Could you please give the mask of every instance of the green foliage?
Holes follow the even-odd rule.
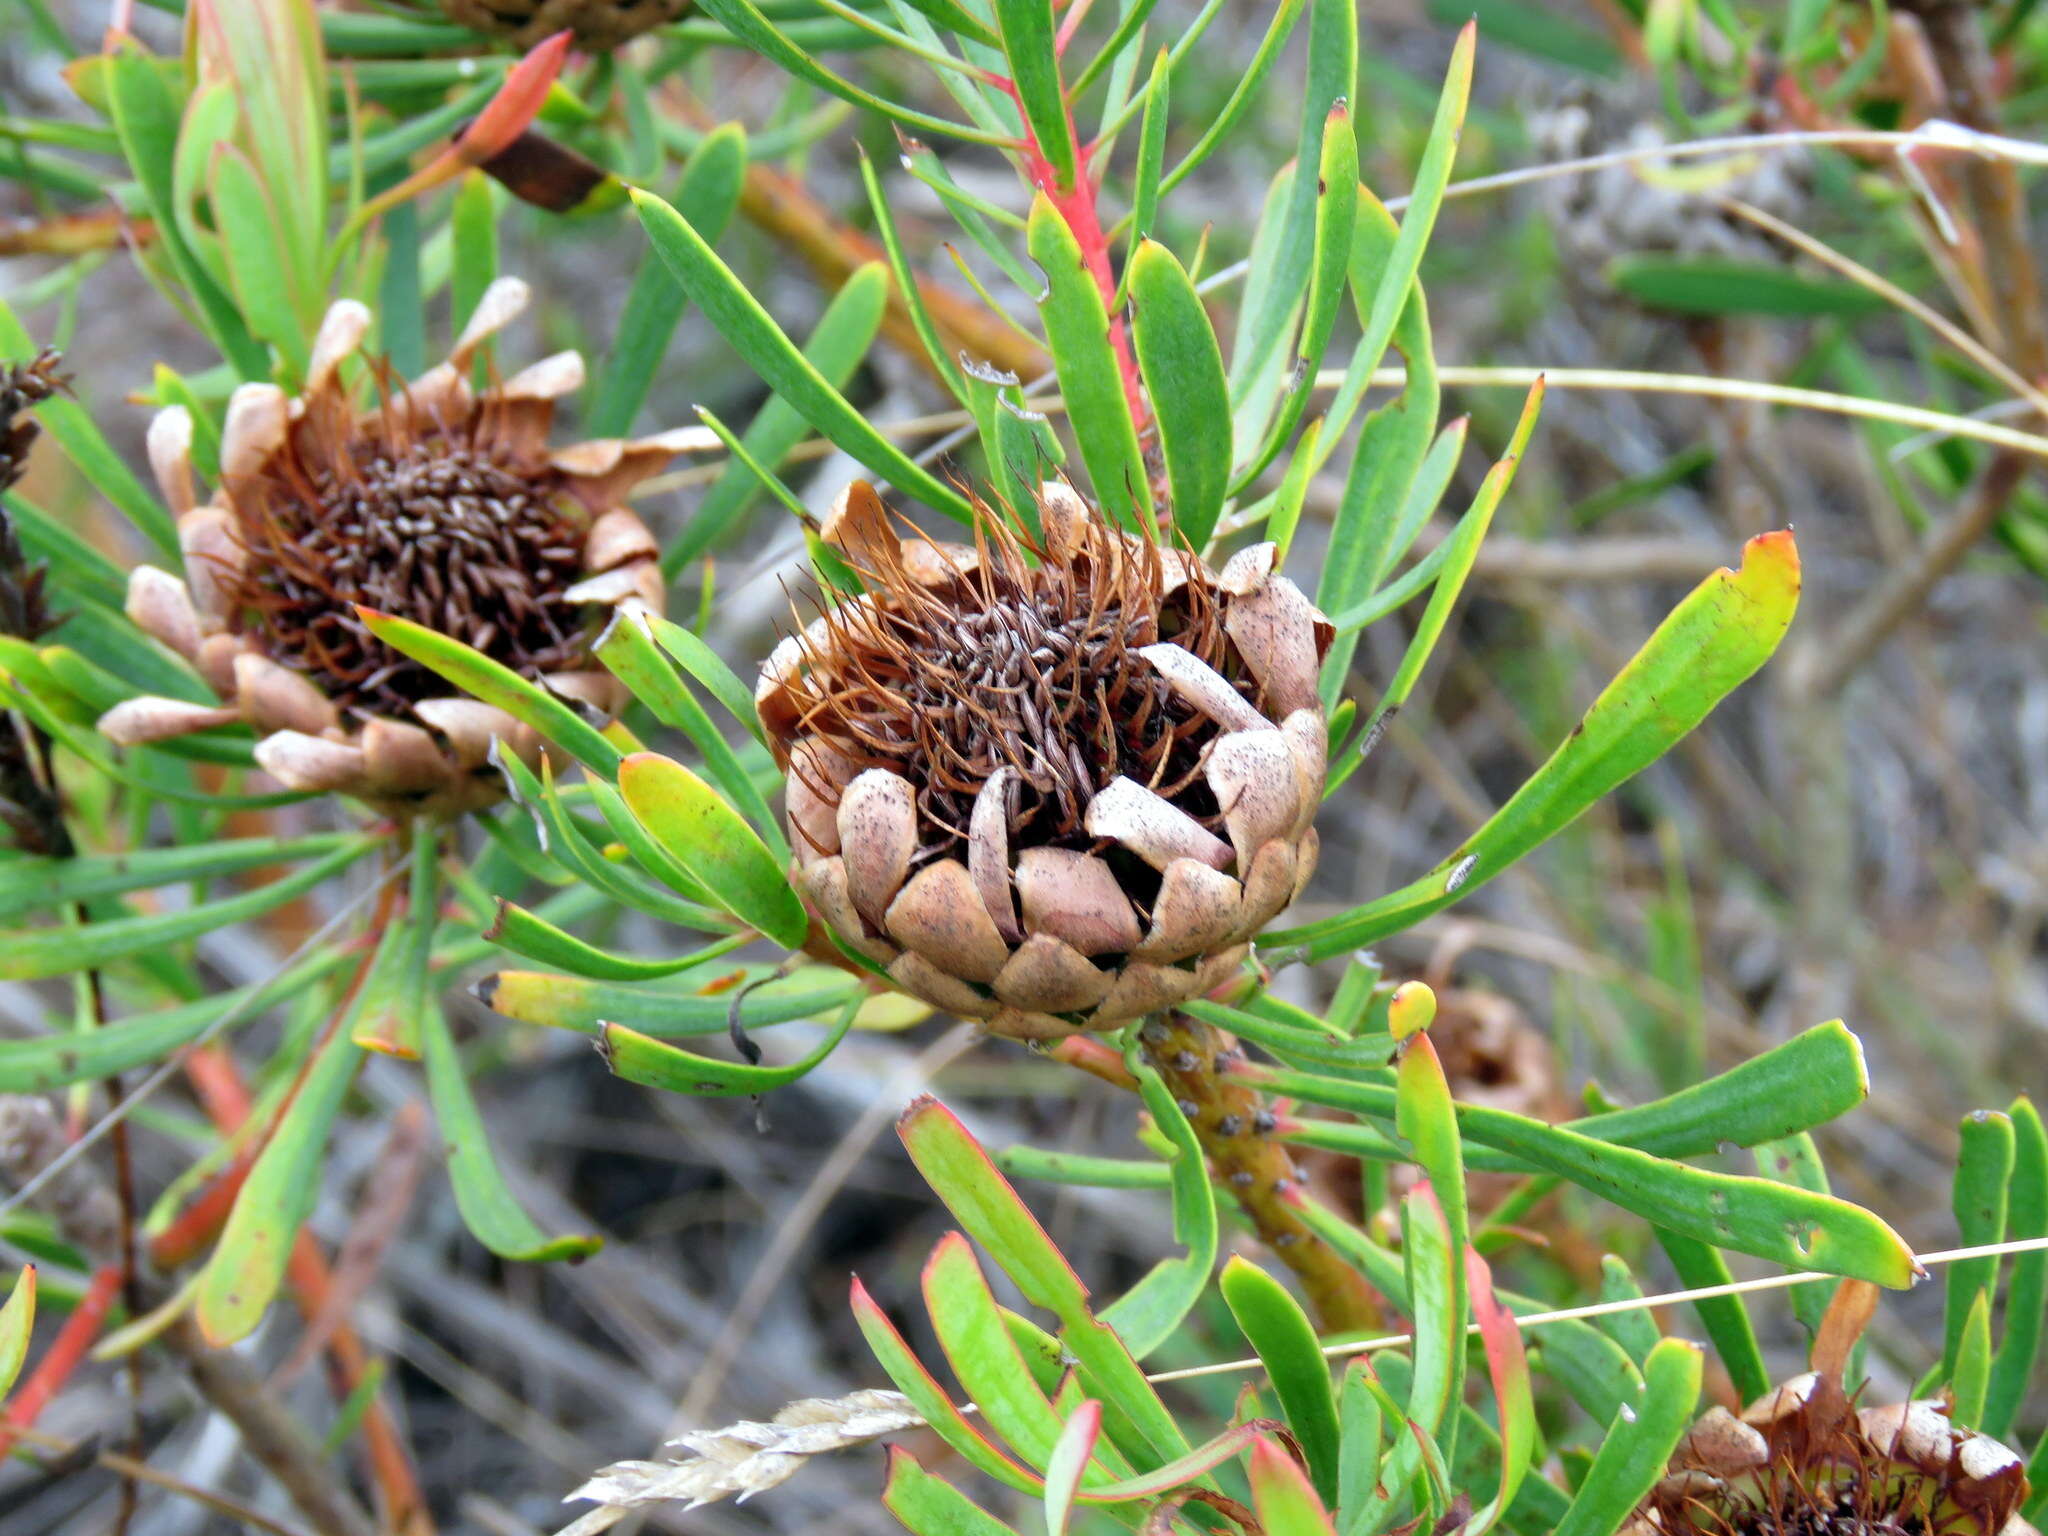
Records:
[[[912,502],[969,527],[987,506],[1032,532],[1039,478],[1065,472],[1128,533],[1222,562],[1259,537],[1287,559],[1323,477],[1338,487],[1315,594],[1336,633],[1320,681],[1336,730],[1327,793],[1341,790],[1458,631],[1454,617],[1536,431],[1540,383],[1514,422],[1446,423],[1421,271],[1470,115],[1479,33],[1462,30],[1412,146],[1362,142],[1359,18],[1350,0],[1282,0],[1206,122],[1188,74],[1224,0],[1172,33],[1147,1],[1057,7],[1048,0],[707,0],[639,52],[576,59],[558,38],[515,60],[425,9],[319,14],[309,1],[191,0],[189,60],[155,59],[127,36],[71,72],[92,121],[61,135],[74,169],[25,134],[18,179],[73,202],[89,189],[149,226],[135,257],[221,360],[187,378],[158,369],[148,397],[187,410],[197,463],[217,468],[237,384],[304,384],[331,301],[378,298],[381,350],[423,367],[429,307],[465,322],[500,271],[513,217],[554,238],[582,222],[641,251],[583,421],[599,438],[632,432],[695,312],[762,389],[744,433],[699,407],[727,459],[658,553],[663,576],[700,600],[694,622],[629,603],[590,651],[632,701],[615,720],[421,622],[362,610],[372,634],[541,743],[498,741],[489,761],[510,802],[465,820],[350,806],[351,831],[252,836],[229,818],[306,798],[254,783],[256,744],[240,725],[116,751],[93,724],[141,691],[197,703],[209,684],[121,613],[126,571],[54,512],[9,498],[6,512],[70,616],[56,637],[0,635],[0,686],[13,726],[54,753],[73,804],[77,851],[0,862],[0,979],[86,978],[115,1011],[73,1032],[0,1042],[0,1090],[47,1093],[162,1065],[293,999],[247,1125],[219,1125],[194,1167],[241,1177],[186,1295],[203,1335],[221,1345],[250,1336],[282,1286],[367,1052],[419,1062],[463,1222],[488,1252],[515,1262],[584,1258],[599,1239],[542,1229],[504,1169],[443,997],[490,964],[475,993],[504,1020],[588,1035],[616,1076],[668,1093],[755,1098],[815,1071],[877,1007],[885,980],[828,947],[796,887],[747,657],[721,657],[705,634],[722,546],[794,515],[829,593],[856,595],[860,574],[817,537],[837,488],[782,481],[811,432]],[[1172,1090],[1143,1030],[1052,1049],[1134,1089],[1147,1117],[1141,1158],[981,1146],[952,1112],[924,1098],[899,1125],[912,1162],[960,1227],[934,1247],[919,1296],[953,1382],[941,1383],[858,1280],[852,1309],[882,1370],[966,1466],[1039,1507],[1014,1525],[894,1450],[882,1503],[917,1533],[1257,1527],[1272,1536],[1359,1536],[1424,1527],[1609,1536],[1628,1519],[1696,1411],[1706,1359],[1642,1313],[1521,1324],[1544,1303],[1497,1287],[1487,1259],[1628,1302],[1654,1242],[1684,1285],[1729,1283],[1729,1255],[1904,1287],[1917,1265],[1898,1233],[1829,1188],[1815,1132],[1868,1096],[1861,1046],[1842,1024],[1823,1025],[1659,1098],[1558,1123],[1456,1098],[1430,1034],[1435,999],[1358,956],[1502,876],[1667,753],[1775,654],[1800,601],[1790,533],[1762,533],[1672,610],[1526,783],[1440,862],[1402,887],[1259,937],[1255,965],[1185,1011],[1232,1038],[1228,1085],[1260,1096],[1249,1133]],[[900,165],[859,162],[876,245],[845,239],[829,303],[801,342],[721,239],[767,195],[756,177],[848,116],[905,132]],[[2040,1346],[2048,1254],[1954,1265],[1932,1384],[1993,1435],[2024,1425]],[[1121,1295],[1098,1297],[1005,1177],[1163,1191],[1174,1246]],[[1952,1204],[1963,1244],[2048,1235],[2048,1140],[2026,1099],[1965,1123]],[[1684,315],[1857,316],[1867,289],[1728,262],[1640,256],[1607,272],[1618,293]],[[1294,161],[1259,171],[1266,195],[1234,298],[1173,198],[1271,95],[1285,94]],[[53,449],[159,560],[182,569],[178,492],[147,489],[94,414],[105,387],[35,405]],[[1401,1339],[1348,1362],[1279,1277],[1235,1254],[1239,1208],[1377,1290]],[[199,944],[350,879],[353,894],[277,978],[205,996]],[[911,337],[969,443],[941,465],[870,411],[860,368],[883,332]],[[663,87],[715,50],[747,50],[788,75],[786,111],[757,131],[667,113]],[[1251,1344],[1274,1401],[1207,1423],[1140,1363],[1226,1349],[1225,1314]],[[988,330],[1049,367],[1028,379],[974,353],[916,221],[899,216],[903,176],[931,190],[963,239],[947,251],[986,305]],[[1356,1163],[1364,1199],[1350,1210],[1289,1180],[1248,1193],[1215,1146],[1244,1133]],[[1548,1271],[1520,1251],[1530,1207],[1556,1191],[1567,1216],[1624,1248],[1591,1278]],[[1829,6],[1796,5],[1778,38],[1792,70],[1850,57],[1830,92],[1878,59]],[[1697,1303],[1718,1366],[1746,1399],[1771,1385],[1760,1332],[1737,1296]],[[1665,80],[1718,77],[1714,51],[1653,6],[1644,55]],[[1475,432],[1497,458],[1433,547],[1417,556]],[[34,1272],[0,1314],[0,1390],[22,1363]],[[1522,43],[1605,69],[1604,50],[1487,8]],[[1321,1010],[1283,999],[1275,972],[1343,959]],[[1384,679],[1354,673],[1363,633],[1398,625]],[[629,953],[622,913],[696,936]],[[948,163],[959,145],[1015,173],[1006,193]],[[0,303],[0,358],[36,352],[17,310]],[[1030,301],[1023,321],[1001,312],[976,265]],[[1401,388],[1371,411],[1366,392],[1392,349]],[[1762,1178],[1718,1162],[1725,1147],[1759,1149]],[[765,1058],[749,1030],[802,1026]],[[1474,1175],[1523,1180],[1502,1203]],[[1393,165],[1398,197],[1365,184]]]

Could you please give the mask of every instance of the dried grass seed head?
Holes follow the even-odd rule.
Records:
[[[1192,555],[1115,531],[1065,483],[1040,488],[1035,537],[983,507],[972,544],[939,544],[897,526],[869,485],[852,485],[822,529],[862,577],[867,592],[824,610],[779,646],[764,668],[756,703],[785,778],[798,881],[823,926],[920,998],[1036,1039],[1115,1023],[1194,996],[1243,960],[1245,942],[1289,902],[1312,868],[1326,742],[1316,683],[1331,627],[1291,582],[1273,572],[1270,545],[1242,553],[1219,575]]]
[[[258,762],[293,789],[341,791],[394,810],[461,811],[497,798],[500,784],[487,759],[493,738],[532,761],[541,749],[535,734],[498,709],[446,695],[439,678],[372,637],[356,611],[363,604],[440,630],[566,696],[608,713],[622,702],[616,682],[590,660],[590,648],[611,612],[627,602],[658,608],[663,597],[654,538],[623,498],[684,445],[684,434],[550,446],[556,400],[583,383],[582,359],[563,352],[477,391],[469,379],[484,343],[526,307],[526,285],[504,278],[488,290],[446,361],[405,385],[376,365],[352,366],[372,320],[364,306],[344,300],[328,311],[298,398],[270,385],[243,385],[229,402],[219,486],[200,502],[191,466],[192,422],[180,408],[161,413],[148,435],[152,467],[179,520],[183,575],[142,566],[131,577],[128,610],[143,628],[190,660],[223,701],[217,707],[149,697],[118,705],[100,724],[117,742],[143,742],[243,719],[259,732]]]

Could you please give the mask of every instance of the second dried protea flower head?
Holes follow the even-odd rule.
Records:
[[[823,528],[868,587],[781,643],[763,670],[756,704],[785,778],[797,883],[818,919],[841,943],[883,967],[902,990],[1010,1036],[1041,1039],[1118,1024],[1190,999],[1238,969],[1250,940],[1290,902],[1312,872],[1328,738],[1316,680],[1333,630],[1296,586],[1273,570],[1273,546],[1244,550],[1218,575],[1195,557],[1112,530],[1064,483],[1040,488],[1035,538],[986,513],[971,547],[899,536],[871,486],[854,484]]]
[[[1621,1536],[2039,1536],[2020,1512],[2029,1492],[2022,1458],[1998,1440],[1953,1422],[1947,1401],[1923,1399],[1860,1409],[1842,1383],[1849,1350],[1870,1316],[1877,1292],[1863,1281],[1844,1281],[1816,1337],[1811,1371],[1786,1381],[1737,1416],[1718,1406],[1700,1418],[1681,1441],[1664,1476]]]
[[[541,749],[533,732],[490,704],[447,696],[445,683],[368,632],[357,605],[400,615],[447,634],[559,693],[607,712],[623,702],[619,684],[591,660],[591,646],[612,610],[629,601],[659,608],[663,594],[654,537],[623,497],[684,445],[683,434],[549,446],[556,400],[583,382],[581,357],[565,351],[478,392],[469,379],[479,347],[526,306],[526,285],[504,278],[489,288],[446,362],[363,407],[343,369],[362,344],[372,316],[352,300],[334,304],[320,330],[300,397],[270,385],[242,385],[231,399],[221,450],[221,480],[210,501],[196,500],[191,459],[194,425],[182,407],[162,412],[149,433],[150,460],[178,519],[184,575],[143,565],[131,577],[127,611],[144,629],[190,661],[222,702],[215,706],[146,696],[118,705],[100,720],[107,736],[131,745],[242,720],[258,731],[257,762],[292,789],[341,791],[395,812],[455,812],[497,799],[501,780],[487,761],[494,739],[531,761]]]

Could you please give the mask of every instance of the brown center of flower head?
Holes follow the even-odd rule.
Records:
[[[1112,530],[1091,522],[1071,559],[1061,561],[990,514],[983,514],[974,555],[939,573],[912,569],[884,542],[870,551],[878,568],[861,572],[877,600],[839,605],[806,641],[808,668],[796,691],[803,731],[829,740],[862,767],[885,767],[905,777],[917,791],[920,866],[965,840],[976,795],[998,769],[1014,768],[1019,784],[1010,837],[1024,845],[1093,846],[1083,821],[1091,798],[1119,775],[1138,781],[1207,825],[1220,825],[1213,794],[1201,773],[1202,748],[1219,732],[1214,722],[1181,699],[1137,650],[1170,639],[1235,680],[1238,667],[1206,587],[1189,581],[1168,592],[1166,558],[1148,545],[1139,553]]]
[[[410,704],[447,691],[444,681],[372,637],[353,611],[357,603],[441,630],[527,676],[576,665],[588,649],[588,611],[561,598],[583,574],[581,513],[566,508],[555,471],[522,462],[491,441],[483,406],[467,422],[410,429],[388,415],[362,423],[308,418],[264,464],[252,488],[235,498],[239,533],[249,555],[231,596],[239,630],[257,636],[272,659],[309,675],[340,708],[366,715],[403,713]]]

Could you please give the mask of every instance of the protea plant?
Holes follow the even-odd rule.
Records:
[[[1849,1280],[1840,1287],[1817,1335],[1810,1370],[1779,1385],[1736,1416],[1720,1406],[1707,1410],[1680,1442],[1668,1468],[1622,1536],[1949,1536],[2035,1536],[2035,1528],[2020,1513],[2029,1491],[2024,1461],[2000,1441],[1955,1421],[1949,1397],[1861,1407],[1846,1380],[1850,1350],[1876,1303],[1875,1287]]]
[[[858,481],[841,495],[823,529],[868,587],[779,644],[761,673],[756,706],[785,777],[795,879],[819,921],[841,945],[881,967],[901,989],[1007,1036],[1041,1040],[1115,1026],[1193,998],[1239,968],[1250,940],[1287,905],[1312,873],[1328,739],[1316,682],[1332,626],[1275,564],[1271,543],[1241,551],[1218,574],[1193,555],[1113,529],[1064,481],[1038,488],[1034,535],[984,507],[972,546],[899,535],[872,486]]]
[[[298,398],[271,384],[247,383],[234,392],[223,435],[220,483],[209,500],[197,500],[192,464],[193,422],[183,406],[162,411],[149,432],[151,466],[178,520],[184,575],[145,565],[132,572],[126,607],[139,626],[190,661],[220,698],[215,706],[147,695],[117,704],[99,720],[108,738],[132,746],[244,720],[260,734],[256,761],[291,789],[342,792],[395,812],[457,812],[499,798],[502,780],[487,762],[494,738],[531,762],[542,750],[536,733],[496,707],[449,694],[431,671],[383,645],[358,616],[358,605],[409,618],[462,639],[490,658],[602,712],[617,707],[623,690],[589,655],[609,612],[630,598],[658,611],[663,597],[654,537],[623,497],[682,446],[679,434],[549,446],[556,401],[584,381],[580,355],[560,352],[479,391],[469,381],[480,348],[527,305],[527,285],[506,277],[489,287],[446,360],[409,384],[394,385],[377,366],[351,367],[373,319],[365,305],[344,299],[327,312]],[[375,380],[376,398],[359,404],[363,380]]]

